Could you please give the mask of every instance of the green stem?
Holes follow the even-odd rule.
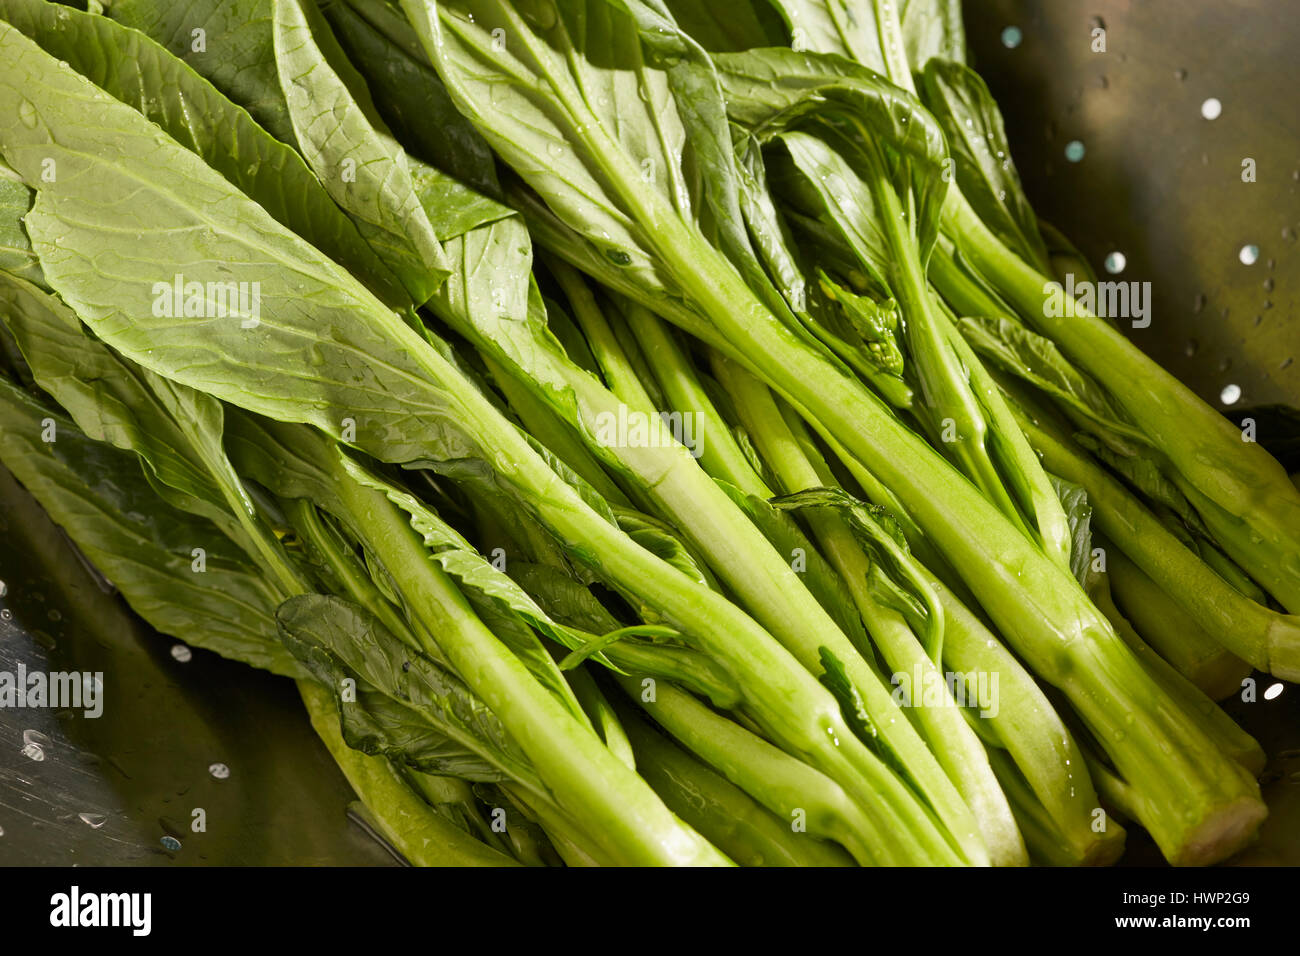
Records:
[[[1089,593],[1095,605],[1105,613],[1117,632],[1163,689],[1219,748],[1223,752],[1256,776],[1264,769],[1266,758],[1261,746],[1244,731],[1207,695],[1176,670],[1145,643],[1115,605],[1110,591],[1109,576],[1106,572],[1098,572]]]
[[[812,836],[836,841],[846,848],[861,865],[898,865],[917,858],[904,851],[909,829],[893,834],[885,801],[868,808],[857,804],[831,779],[722,716],[716,714],[690,696],[666,683],[657,686],[653,701],[644,702],[635,678],[624,678],[619,682],[653,719],[683,745],[782,820],[789,820],[793,826],[804,824]],[[942,844],[930,846],[926,852],[937,854],[936,859],[943,859]]]
[[[318,685],[304,680],[297,684],[314,728],[354,790],[370,812],[382,833],[412,864],[420,866],[515,866],[515,861],[484,844],[437,814],[406,782],[385,758],[366,755],[345,745],[340,731],[338,714],[332,693]]]
[[[894,679],[907,687],[912,705],[908,711],[976,821],[995,865],[1022,865],[1028,860],[1008,804],[990,770],[983,746],[947,690],[945,679],[901,614],[877,602],[866,585],[872,564],[841,516],[816,509],[805,516],[827,556],[844,579],[867,628],[894,673]],[[824,461],[812,460],[784,420],[768,388],[732,363],[720,359],[715,365],[766,462],[778,478],[786,494],[831,485],[834,481]],[[944,688],[944,704],[926,707],[922,688],[931,682]],[[922,687],[912,687],[914,673],[922,675]],[[875,679],[864,671],[861,682]]]
[[[699,381],[695,368],[666,323],[641,305],[628,301],[623,309],[629,327],[649,360],[649,364],[660,387],[675,410],[697,416],[700,423],[701,450],[700,463],[709,474],[757,497],[768,498],[772,495],[736,442],[726,422]]]
[[[1212,699],[1220,700],[1239,692],[1244,678],[1250,675],[1252,667],[1225,648],[1205,631],[1171,598],[1118,549],[1106,549],[1110,586],[1119,607],[1145,641],[1177,670]]]
[[[994,281],[1023,318],[1055,342],[1069,358],[1104,385],[1186,480],[1223,514],[1202,515],[1215,524],[1227,553],[1291,611],[1300,614],[1300,495],[1278,463],[1256,442],[1244,441],[1241,431],[1143,353],[1124,336],[1071,299],[1071,315],[1053,315],[1046,305],[1048,280],[1005,248],[955,190],[944,210],[944,225],[956,238],[962,252],[980,273]]]
[[[853,866],[855,861],[835,843],[797,832],[737,786],[648,726],[641,717],[629,711],[623,722],[634,747],[641,774],[668,806],[738,864],[745,866]]]
[[[591,730],[581,725],[532,676],[524,665],[481,623],[460,591],[429,557],[423,543],[397,508],[389,503],[383,494],[346,479],[338,482],[339,494],[368,536],[370,549],[380,557],[410,606],[411,613],[425,625],[454,669],[493,711],[526,754],[560,806],[584,824],[607,853],[619,862],[637,865],[721,864],[727,862],[708,843],[676,820],[641,781],[612,755]]]
[[[1128,557],[1211,636],[1251,664],[1285,679],[1300,679],[1300,617],[1280,614],[1249,599],[1207,566],[1117,480],[1069,442],[1048,415],[1031,411],[1022,397],[1017,414],[1024,432],[1050,472],[1085,488],[1094,510],[1093,521]]]

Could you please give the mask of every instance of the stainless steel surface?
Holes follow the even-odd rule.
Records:
[[[1154,301],[1151,325],[1131,332],[1136,343],[1218,408],[1223,387],[1236,383],[1243,391],[1237,405],[1280,403],[1300,406],[1300,248],[1300,108],[1293,75],[1300,46],[1300,4],[1287,0],[971,0],[964,5],[974,61],[1004,112],[1017,166],[1036,211],[1071,236],[1103,278],[1102,261],[1114,250],[1128,260],[1120,279],[1150,281]],[[1019,27],[1022,42],[1010,50],[1001,40],[1006,26]],[[1064,148],[1077,139],[1086,149],[1081,162],[1068,162]],[[1221,103],[1221,115],[1205,120],[1201,104],[1212,97]],[[1245,266],[1238,253],[1246,244],[1259,247],[1258,261]],[[1093,30],[1105,29],[1106,53],[1092,53]],[[1245,159],[1255,160],[1256,182],[1242,182]]]
[[[1300,115],[1291,74],[1300,37],[1296,3],[1210,0],[981,0],[966,6],[974,57],[1005,113],[1017,163],[1035,207],[1076,242],[1100,272],[1107,253],[1120,250],[1128,260],[1122,278],[1152,282],[1154,320],[1134,340],[1214,404],[1227,384],[1241,386],[1240,405],[1280,402],[1300,406],[1298,307],[1300,296],[1296,236],[1300,231]],[[54,527],[6,473],[0,473],[0,610],[0,667],[104,671],[105,713],[99,720],[35,710],[0,710],[0,864],[387,864],[390,856],[344,816],[351,794],[306,722],[291,684],[198,651],[184,664],[169,653],[176,642],[144,628],[115,597],[102,593]],[[1273,812],[1258,845],[1236,862],[1300,864],[1300,688],[1289,686],[1274,701],[1262,698],[1272,679],[1260,678],[1260,700],[1230,707],[1271,756],[1264,790]],[[1151,842],[1134,835],[1126,862],[1159,862]],[[25,731],[46,737],[40,762],[23,754]],[[1210,96],[1222,101],[1222,116],[1206,121],[1200,106]],[[1005,26],[1020,27],[1021,45],[1009,50],[1000,40]],[[1086,146],[1082,162],[1068,163],[1064,146],[1075,139]],[[1258,262],[1243,266],[1237,252],[1248,243],[1260,247]],[[1107,52],[1091,52],[1092,29],[1106,29]],[[1244,158],[1256,160],[1257,183],[1240,181]],[[193,809],[206,810],[206,833],[191,831]],[[208,770],[217,761],[230,767],[230,777],[218,780]],[[180,843],[179,851],[163,848],[167,835]]]
[[[351,791],[307,722],[293,684],[194,648],[188,662],[171,656],[177,641],[155,633],[131,614],[119,597],[102,591],[65,538],[7,472],[0,468],[0,635],[0,671],[14,672],[20,661],[30,670],[103,672],[103,714],[97,718],[46,709],[0,709],[0,865],[337,865],[393,864],[387,851],[346,818]],[[209,770],[215,763],[227,766],[230,775],[221,780]],[[194,831],[195,809],[203,810],[205,831]]]

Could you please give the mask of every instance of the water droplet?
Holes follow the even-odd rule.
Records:
[[[1232,405],[1236,403],[1240,400],[1242,393],[1240,386],[1233,384],[1228,384],[1223,387],[1220,394],[1221,402],[1225,405]]]
[[[1208,299],[1204,293],[1198,293],[1194,300],[1193,307],[1194,314],[1199,314],[1204,308]]]
[[[83,812],[78,815],[82,821],[94,829],[98,829],[104,826],[107,821],[107,816],[101,813]]]
[[[209,766],[208,770],[212,777],[219,780],[229,779],[230,774],[230,769],[226,764],[219,762],[215,762]]]
[[[47,613],[48,619],[53,622],[57,622],[61,620],[62,616],[61,612],[56,609],[50,609]]]
[[[1004,46],[1012,50],[1021,44],[1024,35],[1018,26],[1008,26],[1001,32],[1001,40]]]
[[[1246,265],[1252,265],[1258,260],[1260,252],[1259,247],[1253,244],[1246,244],[1241,247],[1238,256],[1240,261]]]
[[[166,849],[170,851],[179,851],[182,845],[175,837],[168,835],[161,838],[161,845]]]
[[[1107,255],[1104,261],[1104,267],[1106,271],[1112,274],[1119,274],[1126,268],[1126,257],[1122,252],[1114,251]]]
[[[1188,75],[1188,71],[1184,68],[1180,68],[1175,71],[1175,76],[1177,80],[1181,81],[1185,81]]]
[[[1220,100],[1214,97],[1209,97],[1201,105],[1201,114],[1207,120],[1215,120],[1221,115],[1222,109],[1222,105]]]
[[[1189,339],[1185,346],[1184,351],[1186,356],[1191,357],[1195,355],[1199,346],[1197,340],[1193,339]]]
[[[23,746],[21,751],[23,755],[36,762],[44,761],[46,756],[43,747],[49,743],[49,737],[38,731],[29,729],[23,731]]]
[[[1080,162],[1084,156],[1086,151],[1084,144],[1078,140],[1072,140],[1065,146],[1065,156],[1068,161],[1074,163]]]
[[[4,597],[8,592],[8,588],[7,583],[0,579],[0,598]]]
[[[38,119],[35,106],[29,100],[21,99],[18,109],[18,115],[20,120],[26,127],[34,129],[37,125]]]
[[[193,655],[191,649],[187,646],[183,644],[177,644],[172,646],[170,653],[173,658],[179,662],[185,663],[190,661]]]

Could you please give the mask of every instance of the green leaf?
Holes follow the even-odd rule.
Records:
[[[583,646],[584,639],[551,619],[519,585],[475,550],[466,539],[440,518],[435,511],[409,493],[386,481],[348,456],[341,455],[343,469],[351,478],[364,486],[380,491],[392,502],[408,514],[412,528],[420,534],[432,557],[455,582],[493,633],[524,662],[537,680],[545,686],[583,722],[586,718],[552,658],[533,631],[568,649]]]
[[[859,500],[837,488],[816,488],[774,498],[771,504],[780,509],[794,511],[810,507],[835,509],[843,515],[873,565],[868,586],[875,600],[901,613],[916,633],[921,636],[928,655],[937,663],[941,659],[944,627],[944,613],[938,597],[930,583],[930,574],[911,556],[901,526],[886,509]]]
[[[195,0],[181,8],[154,0],[126,0],[110,7],[110,15],[165,44],[250,114],[279,140],[295,147],[335,202],[341,207],[376,255],[396,275],[410,300],[420,305],[432,295],[448,271],[439,244],[416,191],[408,158],[382,124],[359,74],[353,69],[314,5],[303,0]],[[196,49],[195,30],[202,31],[202,49]]]
[[[916,206],[911,225],[923,263],[937,235],[939,214],[948,187],[943,175],[948,154],[942,128],[915,96],[895,86],[871,70],[841,58],[774,48],[715,57],[729,117],[765,142],[784,132],[809,125],[835,122],[839,137],[853,142],[852,161],[867,164],[863,177],[884,176],[901,195],[909,189],[915,194]]]
[[[1085,589],[1090,589],[1092,580],[1095,576],[1092,570],[1092,544],[1091,525],[1092,507],[1085,488],[1074,483],[1050,474],[1049,479],[1056,491],[1067,518],[1071,535],[1070,570]]]
[[[775,45],[785,42],[785,30],[767,0],[731,0],[725,3],[702,2],[698,0],[665,0],[665,4],[677,24],[709,52],[738,52],[749,48]]]
[[[255,560],[266,560],[280,585],[292,591],[299,576],[261,521],[258,510],[227,457],[223,445],[223,407],[219,401],[132,364],[86,333],[75,315],[61,301],[20,279],[0,272],[0,315],[24,354],[35,380],[69,412],[87,436],[138,454],[152,486],[173,507],[207,517]]]
[[[865,704],[857,688],[850,679],[842,662],[827,647],[820,647],[819,651],[823,672],[818,678],[831,693],[839,705],[846,721],[856,736],[861,740],[883,761],[916,791],[916,786],[905,766],[883,737],[867,712]]]
[[[1075,433],[1073,437],[1076,443],[1091,453],[1150,500],[1171,510],[1191,530],[1207,538],[1210,534],[1196,509],[1173,481],[1167,477],[1161,464],[1141,447],[1134,448],[1114,441],[1105,441],[1086,433]]]
[[[987,225],[1007,246],[1030,264],[1043,270],[1048,268],[1047,250],[1038,229],[1036,216],[1024,192],[1012,160],[1001,114],[983,79],[973,70],[961,63],[935,58],[925,64],[922,80],[923,99],[943,126],[955,165],[956,180],[965,197]]]
[[[883,75],[887,72],[871,2],[857,4],[851,0],[770,0],[784,18],[790,37],[792,50],[841,55]]]
[[[227,657],[283,675],[299,677],[303,670],[275,639],[274,613],[279,597],[236,546],[204,518],[163,501],[146,480],[136,455],[87,438],[64,414],[0,378],[0,458],[97,568],[115,585],[135,611],[157,630]]]
[[[0,0],[0,16],[103,90],[142,113],[182,145],[190,149],[279,221],[348,269],[390,303],[397,304],[405,297],[395,278],[365,242],[294,149],[275,139],[243,109],[228,99],[194,69],[143,33],[110,20],[39,0]],[[131,2],[113,7],[114,15],[123,15],[141,5]],[[210,67],[218,58],[204,54],[201,61]]]
[[[281,605],[275,614],[281,641],[313,675],[333,692],[342,716],[342,728],[349,745],[371,754],[382,754],[423,771],[490,780],[513,779],[538,787],[526,757],[491,710],[457,677],[429,658],[400,643],[361,607],[334,596],[307,594],[293,597]],[[356,701],[347,699],[355,689]],[[343,683],[350,678],[355,686]]]
[[[898,6],[904,43],[908,60],[914,73],[920,73],[934,56],[964,64],[966,57],[966,41],[960,0],[899,0]]]
[[[0,270],[20,277],[38,286],[45,287],[37,258],[21,221],[30,209],[35,193],[23,183],[17,174],[4,165],[0,163]]]
[[[703,569],[703,565],[670,527],[643,513],[620,507],[614,509],[619,527],[635,542],[681,572],[695,583],[706,588],[711,586],[711,581]]]
[[[271,4],[277,74],[299,150],[338,204],[347,211],[368,243],[396,273],[416,306],[430,299],[450,270],[434,229],[420,200],[405,153],[378,120],[360,77],[339,54],[331,62],[327,51],[334,42],[311,0],[275,0]],[[304,2],[312,2],[310,18]]]
[[[7,26],[0,26],[0,47],[15,69],[0,77],[0,134],[6,159],[39,194],[26,223],[49,282],[100,338],[135,362],[190,386],[279,420],[307,422],[338,438],[352,419],[358,446],[385,460],[466,459],[482,455],[461,428],[471,418],[458,401],[467,383],[434,351],[347,272],[277,222],[205,164],[134,111],[108,97]],[[246,283],[260,292],[260,317],[248,309],[208,310],[204,316],[166,316],[167,295],[154,291],[182,274],[186,282]],[[40,162],[46,156],[56,157],[61,173],[54,184],[40,181]],[[127,250],[120,236],[135,236]]]
[[[431,65],[396,0],[338,0],[322,4],[322,11],[351,62],[364,74],[367,85],[374,95],[376,107],[404,146],[415,156],[485,194],[500,195],[491,150],[471,123],[457,111],[442,81]]]
[[[1113,398],[1086,373],[1078,370],[1063,356],[1052,341],[1033,332],[1014,319],[1006,318],[965,317],[958,320],[958,329],[975,350],[999,368],[1026,381],[1047,393],[1105,429],[1145,446],[1148,440]]]

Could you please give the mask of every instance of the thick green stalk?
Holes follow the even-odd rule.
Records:
[[[1230,652],[1209,634],[1171,598],[1117,548],[1106,550],[1111,589],[1120,608],[1144,640],[1177,670],[1212,699],[1221,700],[1241,690],[1242,680],[1250,675],[1252,666]]]
[[[789,822],[783,821],[740,788],[648,726],[645,720],[628,709],[616,705],[632,742],[640,772],[670,808],[738,864],[745,866],[854,866],[854,860],[834,842],[819,840],[808,834],[794,832]]]
[[[910,515],[959,572],[1009,642],[1038,674],[1066,691],[1074,705],[1104,726],[1107,714],[1135,714],[1151,718],[1144,734],[1099,734],[1115,763],[1134,772],[1135,786],[1160,790],[1160,799],[1150,801],[1158,816],[1146,822],[1170,858],[1206,860],[1231,853],[1248,839],[1264,813],[1254,781],[1243,778],[1203,736],[1171,716],[1177,709],[1140,667],[1070,574],[1044,554],[921,440],[895,420],[866,389],[769,315],[732,269],[709,259],[684,226],[661,219],[656,250],[723,331],[731,357],[763,378],[803,414],[818,422],[904,502]],[[1185,784],[1171,790],[1159,782],[1173,778]]]
[[[974,816],[994,865],[1024,865],[1028,859],[1008,803],[992,774],[983,746],[948,691],[945,679],[901,614],[874,599],[867,584],[872,564],[841,515],[816,509],[805,516],[827,556],[844,579],[871,636],[894,672],[893,683],[906,687],[911,705],[908,712]],[[788,494],[833,483],[823,460],[820,470],[788,427],[769,390],[753,376],[722,358],[714,366],[720,381],[727,387],[761,454]],[[938,706],[924,705],[924,687],[931,683],[944,688],[944,702]],[[921,675],[922,685],[914,688],[913,675]]]
[[[1117,632],[1163,689],[1222,751],[1257,777],[1264,769],[1266,757],[1260,745],[1244,731],[1207,695],[1176,670],[1145,643],[1115,605],[1110,593],[1109,576],[1106,572],[1095,573],[1089,593],[1094,603],[1109,619]]]
[[[623,311],[629,327],[648,359],[652,373],[674,410],[696,415],[700,423],[699,432],[703,437],[700,465],[711,475],[757,497],[766,498],[771,494],[732,436],[726,422],[700,383],[695,368],[666,323],[642,305],[625,300]]]
[[[679,742],[782,820],[805,825],[810,835],[840,843],[862,865],[903,865],[929,856],[932,860],[956,862],[942,842],[916,846],[914,830],[888,812],[892,802],[907,800],[897,779],[891,784],[901,792],[866,807],[855,801],[833,780],[723,716],[718,715],[687,694],[668,684],[659,684],[653,701],[645,702],[636,678],[621,678],[624,689],[661,726]]]
[[[1300,679],[1300,618],[1276,612],[1247,598],[1205,564],[1117,480],[1066,440],[1047,415],[1034,415],[1022,408],[1017,412],[1024,432],[1050,472],[1084,487],[1093,506],[1093,522],[1151,579],[1216,640],[1253,665],[1285,679]]]
[[[562,460],[612,504],[633,507],[632,501],[601,467],[581,441],[560,419],[553,409],[540,400],[533,392],[506,371],[492,353],[482,352],[483,360],[493,375],[494,381],[531,436]]]
[[[1023,513],[1033,518],[1033,530],[1044,553],[1068,570],[1070,566],[1072,533],[1060,499],[1036,455],[1030,446],[996,382],[974,351],[949,319],[945,305],[937,299],[937,310],[949,342],[967,370],[972,388],[979,398],[992,427],[988,438],[994,457],[1003,463],[1012,493],[1019,497]]]
[[[944,211],[944,223],[974,267],[995,284],[1025,320],[1054,341],[1068,357],[1104,385],[1183,477],[1204,499],[1202,515],[1230,556],[1294,613],[1300,613],[1300,495],[1276,461],[1258,443],[1243,440],[1242,432],[1113,328],[1071,299],[1073,315],[1048,315],[1046,278],[1005,248],[959,194],[953,193]]]
[[[723,864],[728,862],[705,841],[674,818],[646,786],[608,751],[590,729],[582,726],[532,677],[524,666],[479,620],[462,594],[435,563],[405,518],[382,494],[346,479],[338,481],[339,494],[367,535],[369,547],[379,556],[409,604],[411,611],[437,638],[438,646],[463,680],[485,701],[530,759],[560,806],[583,823],[605,852],[620,863],[640,865]]]

